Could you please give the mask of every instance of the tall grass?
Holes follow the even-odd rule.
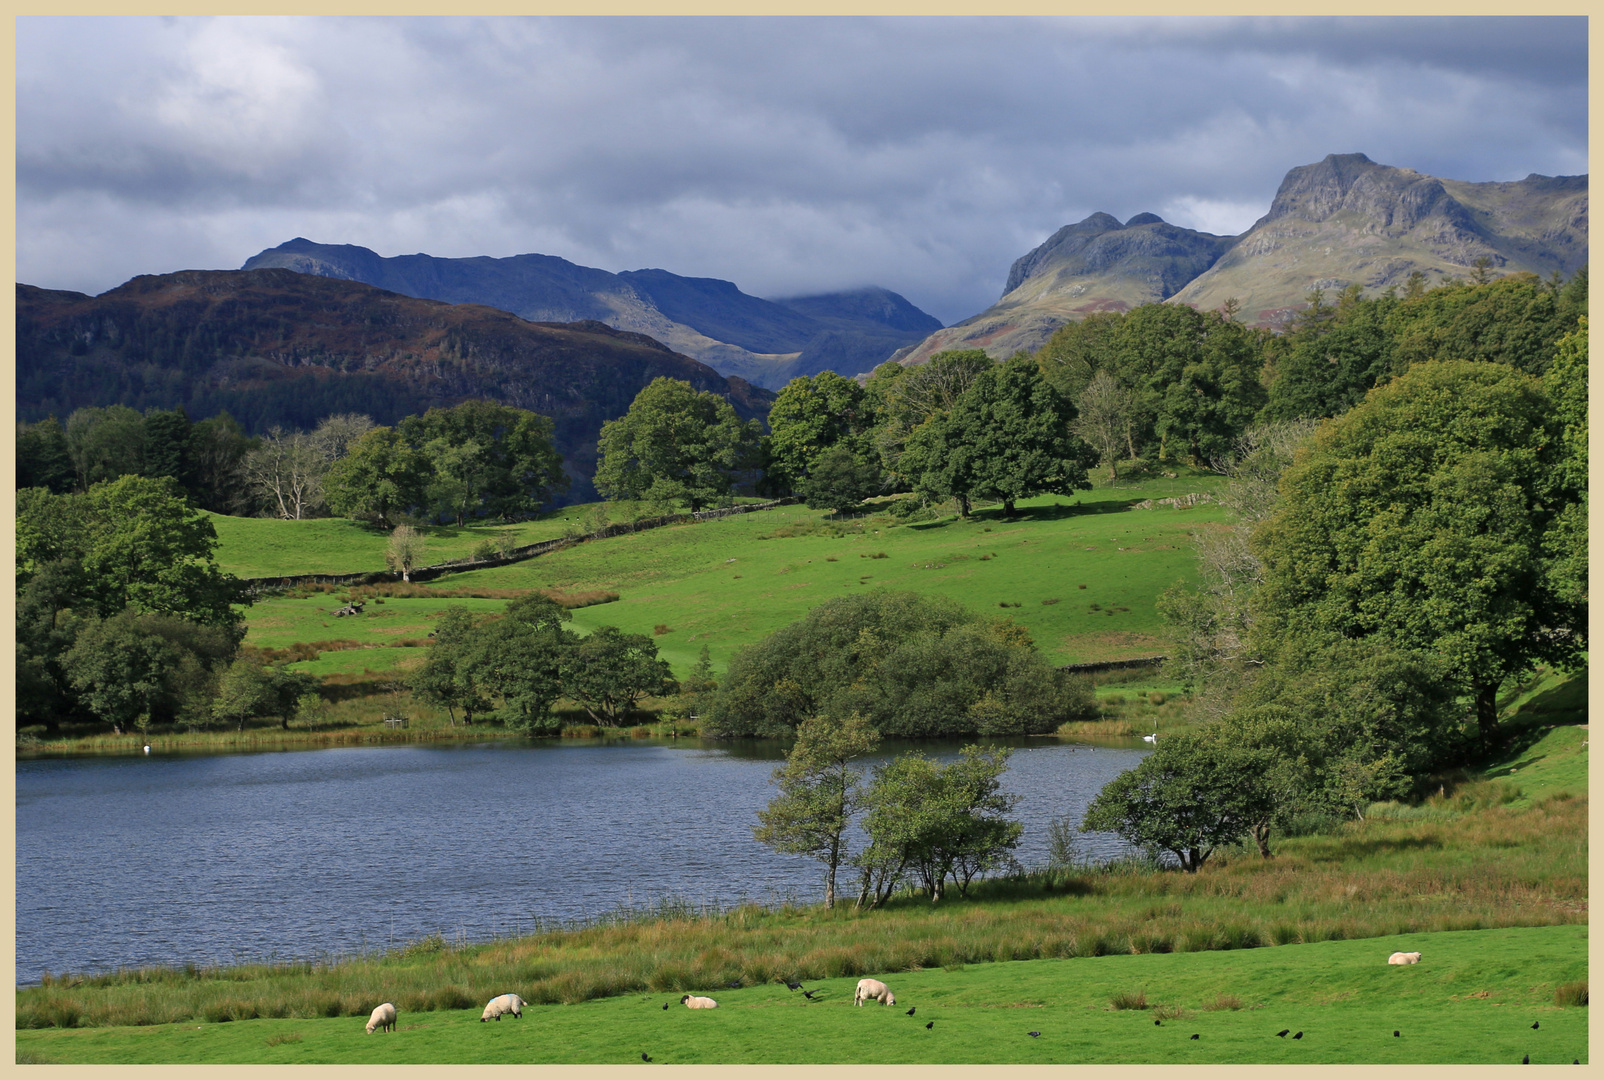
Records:
[[[1348,824],[1330,833],[1284,841],[1275,860],[1228,852],[1196,875],[1162,871],[1137,863],[1028,872],[975,885],[970,900],[935,904],[907,894],[881,910],[745,904],[725,910],[676,902],[611,914],[582,925],[545,926],[530,936],[454,946],[434,937],[393,952],[306,963],[181,970],[146,969],[88,977],[54,977],[17,993],[18,1027],[129,1025],[266,1016],[365,1015],[374,1001],[393,1000],[406,1012],[466,1007],[512,988],[533,1003],[573,1002],[628,993],[669,992],[1026,959],[1236,949],[1436,931],[1587,922],[1586,799],[1550,798],[1528,807],[1497,806],[1470,812],[1451,822],[1380,818]]]

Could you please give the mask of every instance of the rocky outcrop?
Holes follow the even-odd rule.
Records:
[[[1040,347],[1060,325],[1096,311],[1123,311],[1144,303],[1164,301],[1214,264],[1236,239],[1178,227],[1151,213],[1138,214],[1123,224],[1111,215],[1099,212],[1061,229],[1012,265],[1003,297],[987,311],[936,333],[895,357],[902,363],[917,363],[942,350],[981,347],[997,358]]]
[[[1369,293],[1403,285],[1414,271],[1426,273],[1431,284],[1466,275],[1483,258],[1494,274],[1522,271],[1569,276],[1587,262],[1587,177],[1531,177],[1515,182],[1474,183],[1440,179],[1409,169],[1375,163],[1362,153],[1330,155],[1320,162],[1290,170],[1267,212],[1227,253],[1174,296],[1173,301],[1213,309],[1234,297],[1247,320],[1277,326],[1303,307],[1308,293],[1317,287],[1331,294],[1355,283]]]

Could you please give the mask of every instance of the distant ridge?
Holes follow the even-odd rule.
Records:
[[[425,254],[385,257],[360,246],[321,244],[299,237],[247,259],[242,269],[282,268],[306,274],[362,282],[413,297],[493,306],[533,321],[595,320],[621,330],[646,334],[726,375],[737,375],[759,386],[777,390],[793,377],[833,369],[850,374],[883,361],[900,348],[939,328],[941,323],[893,292],[872,288],[772,301],[750,296],[724,279],[686,277],[655,268],[613,274],[548,255],[530,254],[507,257],[441,258]]]
[[[78,407],[123,404],[139,409],[184,407],[197,419],[226,409],[252,434],[276,425],[307,430],[329,413],[361,411],[388,425],[407,415],[477,397],[504,402],[552,417],[555,442],[571,478],[570,501],[592,499],[597,439],[603,422],[624,415],[635,395],[656,377],[668,376],[726,397],[743,418],[764,417],[775,395],[670,350],[655,339],[594,321],[530,322],[497,308],[413,298],[359,282],[269,268],[249,271],[196,271],[140,276],[97,297],[17,285],[17,387],[19,420],[65,417]]]

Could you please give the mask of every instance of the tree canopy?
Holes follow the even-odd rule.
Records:
[[[728,401],[712,392],[696,391],[689,383],[660,376],[638,394],[624,417],[604,423],[598,446],[600,457],[595,476],[596,487],[610,498],[688,502],[692,512],[731,494],[735,474],[756,466],[760,426],[755,422],[741,422]]]
[[[1544,572],[1543,543],[1562,506],[1578,497],[1565,486],[1561,433],[1554,406],[1537,379],[1502,364],[1455,361],[1421,363],[1370,394],[1362,404],[1325,425],[1282,480],[1282,501],[1254,538],[1266,574],[1256,605],[1261,630],[1272,638],[1311,633],[1342,639],[1376,636],[1401,648],[1434,652],[1445,660],[1450,675],[1475,698],[1484,738],[1491,740],[1497,725],[1496,690],[1502,682],[1540,660],[1568,664],[1584,646],[1585,625],[1576,598],[1561,595]]]

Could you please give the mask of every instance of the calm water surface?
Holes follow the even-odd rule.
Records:
[[[17,765],[17,980],[36,983],[42,972],[89,972],[124,966],[317,958],[397,945],[434,933],[469,941],[530,930],[535,920],[570,919],[673,898],[700,904],[823,898],[820,863],[775,853],[751,839],[756,811],[771,799],[778,749],[677,744],[551,745],[500,741],[462,745],[349,748],[257,754],[21,761]],[[1079,816],[1104,783],[1142,758],[1144,750],[1076,747],[1025,740],[1012,756],[1004,787],[1023,796],[1015,815],[1026,824],[1018,858],[1027,865],[1046,861],[1046,824],[1064,813]],[[1083,836],[1085,853],[1108,858],[1124,850],[1116,837]],[[920,747],[944,760],[956,757],[957,743]]]

